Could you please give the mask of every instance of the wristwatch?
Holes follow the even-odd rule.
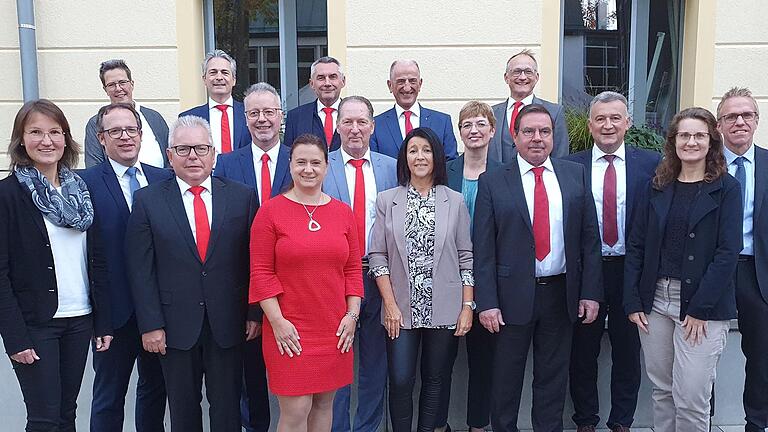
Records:
[[[467,301],[462,303],[463,306],[469,306],[469,308],[473,311],[475,311],[477,307],[476,303],[473,301]]]

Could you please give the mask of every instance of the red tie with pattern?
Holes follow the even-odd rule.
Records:
[[[618,240],[617,213],[617,185],[616,172],[614,164],[615,155],[605,155],[604,158],[609,163],[604,176],[602,208],[603,242],[609,246],[614,246]]]
[[[549,209],[548,198],[545,186],[543,180],[543,175],[544,167],[540,166],[531,169],[535,176],[534,199],[533,224],[533,229],[535,244],[535,249],[536,259],[541,262],[547,257],[551,249],[550,238]]]
[[[412,131],[413,130],[413,126],[411,122],[411,118],[412,112],[407,110],[403,113],[405,117],[405,131],[406,135]]]
[[[232,151],[230,132],[229,125],[228,112],[227,114],[228,105],[224,104],[220,104],[215,107],[220,110],[222,114],[221,121],[221,153],[227,153]]]
[[[197,249],[202,262],[205,262],[208,244],[210,236],[210,229],[206,207],[201,195],[205,188],[201,186],[194,186],[189,188],[189,191],[194,195],[193,204],[195,225]]]
[[[271,159],[267,153],[264,153],[261,158],[261,197],[260,204],[262,205],[270,199],[271,195],[271,178],[268,163]]]
[[[361,256],[365,256],[366,236],[365,237],[366,221],[366,208],[365,185],[363,171],[362,167],[365,162],[365,159],[352,159],[348,162],[355,168],[355,182],[353,204],[353,214],[356,222],[358,233],[358,238],[360,246],[360,252]]]
[[[321,109],[325,113],[324,132],[327,146],[331,149],[334,132],[333,119],[332,115],[335,110],[331,107],[325,107]]]
[[[519,111],[523,104],[521,101],[516,101],[513,105],[513,109],[512,116],[511,116],[509,128],[510,132],[510,136],[514,136],[514,126],[517,116],[518,118]]]

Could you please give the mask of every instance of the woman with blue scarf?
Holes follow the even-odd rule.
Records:
[[[77,163],[79,146],[71,137],[69,125],[62,111],[50,101],[42,99],[26,103],[16,115],[8,151],[12,173],[0,182],[0,334],[20,385],[27,410],[27,431],[74,431],[76,406],[91,339],[95,334],[94,343],[96,351],[108,350],[112,338],[106,291],[106,267],[93,224],[94,212],[89,193],[83,180],[71,170]]]

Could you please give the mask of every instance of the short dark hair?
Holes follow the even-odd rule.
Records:
[[[122,59],[112,59],[100,63],[99,74],[103,87],[106,83],[104,77],[105,73],[111,70],[116,69],[120,69],[124,70],[127,76],[128,80],[132,81],[132,77],[131,72],[125,61]]]
[[[102,106],[99,110],[97,114],[97,131],[102,133],[103,129],[103,118],[112,111],[119,109],[123,109],[131,112],[135,118],[139,129],[143,128],[140,116],[138,112],[135,108],[133,104],[125,103],[114,103],[108,105]]]
[[[328,148],[324,141],[317,136],[313,134],[305,133],[306,134],[299,135],[294,141],[290,149],[289,155],[289,159],[292,159],[295,148],[299,145],[305,145],[316,146],[323,152],[325,161],[328,162]]]
[[[11,160],[10,169],[12,171],[18,166],[29,166],[33,165],[33,161],[29,156],[23,143],[25,128],[29,119],[32,114],[37,113],[50,118],[59,125],[64,133],[65,141],[65,145],[62,157],[59,162],[59,166],[65,166],[70,169],[77,166],[80,149],[79,145],[72,137],[69,123],[64,114],[59,107],[49,100],[45,99],[40,99],[26,102],[16,115],[11,136],[11,140],[8,149],[8,153]]]
[[[408,166],[407,157],[407,150],[408,144],[415,136],[426,140],[431,146],[433,158],[433,168],[432,177],[433,185],[447,185],[447,174],[445,150],[443,145],[438,137],[432,129],[425,127],[420,127],[414,129],[406,135],[398,153],[397,160],[397,173],[398,183],[402,186],[406,186],[410,183],[411,173]]]
[[[525,106],[519,111],[518,115],[515,120],[514,127],[515,134],[519,132],[519,126],[521,121],[523,117],[529,114],[535,113],[539,113],[546,114],[549,118],[552,126],[554,127],[554,122],[549,112],[543,105],[539,104],[531,104]]]

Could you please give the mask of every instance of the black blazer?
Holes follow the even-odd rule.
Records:
[[[34,346],[27,330],[27,325],[41,325],[51,320],[58,307],[58,289],[55,272],[55,265],[49,239],[42,214],[32,201],[30,195],[12,174],[0,182],[0,330],[7,354],[12,355]],[[106,289],[107,277],[105,260],[99,237],[97,224],[95,222],[87,231],[87,253],[90,300],[93,311],[95,336],[112,335],[108,294]]]
[[[212,181],[212,213],[211,234],[204,264],[200,258],[187,217],[178,184],[175,178],[156,183],[135,192],[132,212],[128,220],[126,236],[126,254],[129,279],[133,295],[139,331],[143,333],[164,328],[168,347],[183,350],[189,349],[197,342],[206,314],[214,338],[220,347],[228,348],[244,341],[249,275],[249,239],[250,227],[259,203],[253,189],[240,183],[213,176]]]
[[[758,285],[764,299],[768,304],[768,211],[763,212],[764,207],[768,194],[765,192],[768,191],[768,150],[762,148],[755,145],[755,191],[753,215],[753,249],[755,256],[755,262]]]
[[[691,208],[689,218],[689,232],[685,240],[681,273],[681,297],[680,320],[687,315],[704,320],[728,320],[736,317],[735,295],[733,277],[742,243],[742,215],[741,194],[739,182],[727,174],[712,182],[703,184]],[[670,184],[659,190],[649,183],[638,201],[637,213],[627,246],[625,264],[624,307],[627,314],[638,312],[651,313],[658,275],[661,248],[668,215],[674,195],[674,186]]]
[[[506,324],[525,325],[533,319],[535,289],[535,247],[532,227],[516,157],[511,162],[496,170],[487,172],[480,176],[473,223],[475,298],[479,311],[500,307]],[[603,301],[600,240],[594,203],[591,191],[587,186],[584,167],[574,162],[557,159],[551,159],[562,192],[566,266],[567,306],[570,319],[574,322],[578,319],[578,302],[582,299]]]
[[[460,193],[462,192],[463,173],[464,161],[464,153],[456,159],[447,162],[447,167],[448,187]],[[488,158],[486,162],[486,173],[501,167],[501,163],[493,159]]]

